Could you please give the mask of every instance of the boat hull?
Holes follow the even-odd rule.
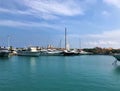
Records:
[[[113,55],[119,62],[120,60],[120,54],[115,54]]]
[[[36,57],[40,55],[40,52],[32,52],[24,51],[21,51],[17,52],[17,55],[20,56],[35,56]]]
[[[40,52],[40,55],[43,56],[59,56],[63,55],[63,52]]]
[[[0,57],[8,57],[9,56],[9,52],[0,52]]]
[[[66,56],[74,56],[79,55],[79,53],[69,52],[64,52],[63,55]]]

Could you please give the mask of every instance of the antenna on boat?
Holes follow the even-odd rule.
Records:
[[[10,46],[10,35],[9,34],[7,40],[8,44],[7,42],[8,49]]]
[[[62,40],[60,38],[59,46],[57,46],[61,49],[62,48],[61,44]]]
[[[67,29],[65,27],[65,50],[67,47]]]
[[[81,39],[79,39],[79,45],[81,51]]]

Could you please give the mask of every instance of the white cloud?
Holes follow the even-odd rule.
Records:
[[[106,17],[110,16],[110,13],[107,11],[103,11],[102,14],[104,16],[108,16]]]
[[[99,47],[113,47],[111,46],[115,47],[117,45],[118,47],[119,43],[116,41],[104,40],[97,40],[99,41],[95,40],[97,41],[92,41],[84,42],[85,45],[94,47],[98,46]]]
[[[87,46],[88,48],[89,46],[96,47],[96,46],[103,47],[109,47],[120,48],[120,39],[119,41],[120,37],[120,29],[117,30],[108,31],[104,31],[104,32],[97,34],[90,34],[82,36],[84,39],[84,40],[83,44]],[[90,40],[85,40],[88,39]]]
[[[7,20],[6,20],[0,20],[0,26],[4,26],[15,27],[45,27],[49,28],[58,29],[58,26],[54,25],[55,24],[50,24],[43,22],[39,23],[41,22],[36,23],[38,22],[24,22],[20,21],[22,22],[19,21]]]
[[[107,47],[120,48],[120,39],[119,41],[120,37],[120,29],[116,29],[118,30],[106,31],[102,32],[98,34],[86,34],[82,35],[78,34],[70,34],[68,35],[68,39],[75,41],[75,40],[79,42],[81,39],[81,45],[83,48],[87,48],[100,47],[104,47],[102,48],[106,47],[109,48]]]
[[[116,39],[120,38],[120,30],[118,29],[119,30],[106,31],[105,31],[100,34],[92,34],[86,35],[86,37],[97,38],[112,39],[110,38],[115,39]]]
[[[110,5],[112,5],[118,8],[120,8],[120,0],[103,0],[104,2]]]
[[[14,14],[25,14],[29,15],[32,14],[28,11],[25,11],[14,9],[11,10],[11,9],[0,8],[0,12],[2,12]]]
[[[32,7],[32,10],[45,13],[52,14],[64,15],[71,16],[79,14],[82,14],[82,9],[81,11],[80,7],[75,1],[71,0],[61,1],[59,3],[59,0],[58,1],[52,0],[47,1],[49,0],[30,0],[32,1],[28,0],[25,0],[26,4],[26,6],[30,7],[31,9]]]
[[[35,16],[40,17],[44,19],[55,19],[59,17],[57,16],[69,16],[80,15],[84,13],[84,11],[81,7],[80,3],[77,3],[80,1],[74,0],[23,0],[22,2],[18,1],[14,1],[14,0],[10,2],[16,2],[14,3],[9,3],[11,4],[15,4],[15,3],[19,4],[18,8],[16,5],[14,8],[9,8],[0,7],[0,12],[12,13],[17,14],[26,14]],[[24,10],[22,7],[23,5],[25,8]],[[15,6],[13,5],[11,5],[11,6]],[[10,7],[10,4],[9,6]]]
[[[9,10],[11,9],[0,8],[0,12],[8,13],[12,14],[16,14],[29,15],[41,18],[48,20],[49,18],[49,20],[53,19],[57,19],[58,17],[54,15],[50,14],[46,14],[35,11],[31,10],[26,10],[24,11],[15,9]]]

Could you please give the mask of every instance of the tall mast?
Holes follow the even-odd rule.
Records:
[[[60,50],[61,48],[61,39],[60,41]]]
[[[8,49],[10,46],[10,35],[8,35],[8,41],[7,39],[8,44],[7,42]]]
[[[81,51],[81,39],[79,39],[79,45]]]
[[[62,40],[60,39],[58,47],[59,48],[61,49],[62,48],[61,44]]]
[[[65,50],[67,47],[67,29],[65,27]]]

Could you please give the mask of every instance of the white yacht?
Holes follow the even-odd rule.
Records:
[[[111,64],[113,65],[117,65],[117,62],[120,61],[120,53],[116,53],[111,56],[115,57],[116,60]]]
[[[119,61],[120,61],[120,54],[113,54],[114,57]]]
[[[40,53],[37,49],[36,47],[29,47],[26,49],[18,50],[17,53],[18,56],[39,56],[40,54]]]
[[[40,55],[43,56],[58,56],[63,55],[63,51],[57,50],[47,49],[43,49],[41,50],[40,51]]]
[[[8,57],[10,52],[9,51],[7,48],[1,48],[0,46],[0,57]]]
[[[91,52],[87,52],[82,50],[80,50],[79,54],[82,55],[91,55],[92,53]]]

